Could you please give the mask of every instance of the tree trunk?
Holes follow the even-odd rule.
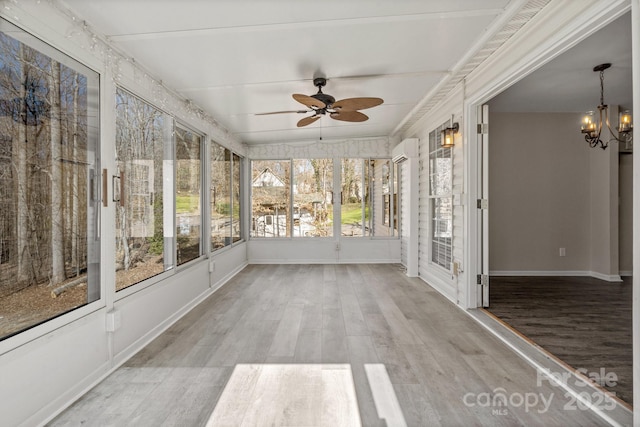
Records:
[[[63,207],[62,185],[63,181],[62,176],[62,158],[61,154],[62,142],[61,110],[60,91],[60,64],[56,61],[51,60],[51,74],[49,84],[50,102],[51,108],[49,116],[50,122],[51,160],[51,257],[52,266],[51,284],[56,284],[65,280],[64,245],[63,236],[64,228],[62,207]]]
[[[19,92],[20,106],[20,113],[18,123],[17,121],[18,134],[12,154],[16,168],[16,176],[15,180],[17,216],[16,232],[17,265],[18,267],[17,278],[19,282],[29,281],[29,270],[31,262],[28,241],[28,226],[29,212],[27,200],[28,191],[27,158],[27,146],[28,148],[27,133],[28,109],[26,103],[26,90],[28,82],[28,73],[25,58],[24,46],[20,43],[19,45],[20,71],[21,71]]]
[[[72,186],[71,191],[72,195],[71,206],[71,264],[77,276],[80,270],[78,250],[79,246],[78,242],[79,234],[78,226],[79,226],[79,166],[75,165],[72,169]],[[78,156],[78,107],[79,87],[78,74],[74,72],[73,94],[72,127],[72,160],[75,162],[79,161]]]

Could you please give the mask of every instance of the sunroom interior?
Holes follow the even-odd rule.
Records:
[[[640,169],[630,146],[613,143],[605,150],[589,147],[580,131],[580,112],[597,107],[598,81],[592,66],[611,61],[606,77],[607,101],[621,111],[639,110],[638,45],[630,42],[640,27],[639,0],[568,2],[560,0],[465,0],[426,2],[327,2],[323,5],[294,2],[156,2],[81,0],[2,0],[0,12],[0,172],[2,216],[0,227],[0,410],[8,425],[42,425],[51,420],[251,264],[384,265],[418,281],[479,322],[538,369],[542,366],[488,320],[482,320],[482,306],[490,306],[488,276],[572,272],[613,282],[637,269],[640,239],[631,226],[640,209],[628,200],[640,178],[626,172]],[[507,187],[498,179],[518,180],[534,160],[542,165],[562,153],[574,163],[584,160],[591,168],[569,176],[557,173],[567,192],[557,197],[577,214],[540,225],[540,216],[511,218],[509,213],[550,203],[546,196],[528,197],[542,189],[528,180],[511,196],[523,199],[511,208],[508,199],[493,216],[491,194]],[[632,402],[606,397],[615,408],[613,413],[591,408],[608,423],[628,424],[633,420]],[[577,98],[591,106],[563,104],[548,81],[553,74],[563,76]],[[607,224],[599,222],[601,203],[590,202],[598,176],[616,183],[602,188],[602,195],[616,209],[606,209]],[[571,55],[572,49],[600,34],[607,34],[596,55]],[[520,140],[521,149],[502,141],[498,152],[491,144],[493,121],[497,134]],[[513,262],[514,247],[531,238],[530,253]],[[555,238],[579,226],[591,231],[570,241]],[[590,238],[589,263],[574,258]],[[618,183],[625,207],[618,218]],[[495,172],[514,172],[495,178],[491,161],[499,159]],[[582,216],[576,199],[592,210]],[[538,146],[529,158],[520,155],[533,145]],[[604,230],[608,239],[606,246],[596,234]],[[568,251],[558,261],[556,245]],[[612,126],[618,126],[618,114],[611,113]],[[554,120],[562,130],[549,130]]]

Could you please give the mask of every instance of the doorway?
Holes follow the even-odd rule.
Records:
[[[598,61],[591,55],[601,44],[614,39],[630,52],[630,15],[626,14],[489,101],[490,145],[486,159],[487,175],[478,166],[478,181],[488,180],[488,231],[478,238],[484,248],[478,262],[480,267],[489,253],[490,297],[489,312],[575,370],[612,373],[618,380],[601,384],[628,404],[632,404],[631,301],[631,176],[629,170],[632,154],[621,152],[618,143],[611,143],[606,150],[589,148],[580,131],[581,112],[593,109],[598,93],[598,76],[591,71]],[[611,108],[631,106],[631,59],[611,51],[607,53],[616,58],[606,80],[605,97]],[[585,84],[585,89],[578,89],[571,80]],[[573,88],[573,96],[563,91]]]

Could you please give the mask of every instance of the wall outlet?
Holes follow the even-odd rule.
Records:
[[[335,249],[336,251],[340,251],[341,247],[340,249],[340,244],[338,241],[335,246]]]
[[[565,257],[566,255],[566,248],[559,248],[559,256],[561,257]]]
[[[106,313],[106,332],[114,332],[121,327],[121,312],[113,310]]]
[[[457,277],[458,276],[463,273],[462,263],[459,261],[454,261],[453,264],[453,275]]]

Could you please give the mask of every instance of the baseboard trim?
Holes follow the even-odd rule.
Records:
[[[138,339],[122,351],[96,369],[93,374],[85,378],[81,383],[30,418],[25,425],[29,425],[30,420],[37,421],[30,425],[40,425],[40,420],[44,419],[43,425],[48,423],[119,368],[142,348],[150,343],[199,304],[215,292],[246,267],[249,263],[245,262],[217,281],[206,290],[189,302],[160,324]],[[52,412],[51,408],[56,408]]]
[[[347,260],[333,259],[264,259],[250,259],[247,264],[399,264],[401,259],[349,259]]]
[[[633,275],[633,271],[631,270],[623,270],[625,271],[620,271],[620,276],[623,277],[632,277]]]
[[[622,282],[621,275],[606,275],[601,273],[590,271],[544,271],[540,270],[530,271],[524,271],[520,270],[516,271],[506,271],[497,270],[493,271],[490,271],[490,276],[502,277],[503,276],[511,276],[520,277],[524,276],[539,277],[550,277],[554,276],[559,277],[591,277],[610,282]]]
[[[454,286],[450,286],[445,282],[441,280],[437,277],[433,275],[427,275],[424,274],[416,276],[423,281],[442,295],[455,305],[458,305],[457,296],[456,297],[457,290]]]
[[[64,393],[24,421],[21,425],[26,426],[43,426],[49,423],[56,417],[108,376],[113,370],[109,360],[102,364],[90,374],[68,391]]]
[[[598,279],[610,282],[622,282],[622,279],[620,275],[606,275],[601,273],[595,272],[590,272],[590,276]]]

